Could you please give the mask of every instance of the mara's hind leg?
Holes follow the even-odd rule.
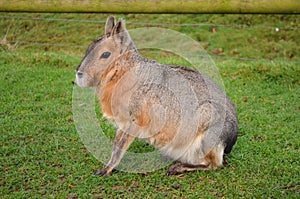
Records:
[[[216,146],[209,152],[208,152],[204,159],[203,163],[199,164],[192,164],[182,163],[178,163],[174,165],[170,166],[166,174],[169,175],[173,175],[180,174],[186,172],[198,170],[207,170],[212,169],[210,168],[216,169],[221,166],[222,166],[223,162],[224,148],[221,144]]]

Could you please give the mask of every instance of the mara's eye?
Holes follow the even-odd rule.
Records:
[[[104,52],[100,57],[100,59],[104,58],[108,58],[111,54],[110,52]]]

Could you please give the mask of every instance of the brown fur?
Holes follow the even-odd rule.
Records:
[[[148,127],[151,121],[150,117],[148,112],[150,109],[149,105],[145,104],[142,108],[140,114],[135,116],[137,125],[141,127],[142,128]]]
[[[218,164],[218,160],[213,151],[210,151],[205,157],[205,159],[212,167],[216,169]]]

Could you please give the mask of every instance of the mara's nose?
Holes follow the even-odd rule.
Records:
[[[77,71],[77,75],[80,79],[83,75],[83,72]]]

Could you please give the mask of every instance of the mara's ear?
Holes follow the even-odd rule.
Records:
[[[105,27],[105,36],[106,34],[108,38],[110,36],[115,25],[115,17],[113,16],[109,16],[107,19]]]
[[[125,22],[123,19],[119,19],[117,23],[114,27],[112,31],[112,35],[119,34],[121,32],[122,32],[126,31]]]

